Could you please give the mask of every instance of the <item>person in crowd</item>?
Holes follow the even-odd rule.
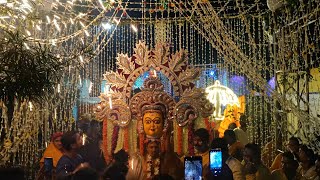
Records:
[[[102,178],[100,179],[107,180],[126,180],[126,178],[124,174],[119,170],[121,169],[118,169],[118,167],[112,164],[113,165],[108,166],[103,174]]]
[[[237,141],[241,142],[241,144],[245,145],[249,143],[248,134],[247,136],[246,129],[246,118],[243,114],[240,118],[240,127],[236,127],[233,129],[234,133],[235,131]],[[234,122],[233,125],[234,123],[233,128],[235,124],[235,126],[237,125]]]
[[[245,178],[243,172],[243,167],[240,161],[233,157],[229,155],[228,150],[228,145],[225,139],[223,138],[215,138],[214,140],[213,138],[211,145],[211,149],[221,149],[222,155],[222,170],[221,174],[217,176],[213,176],[212,172],[210,170],[209,177],[206,178],[208,179],[212,179],[231,180],[231,179],[238,180],[244,180]]]
[[[233,130],[226,130],[224,133],[224,137],[229,146],[229,155],[241,161],[243,160],[243,153],[244,146],[240,143],[242,142],[237,141],[235,133]]]
[[[85,167],[87,168],[83,168],[79,170],[73,175],[71,179],[74,180],[99,180],[100,178],[97,172],[97,170],[96,172],[93,168]]]
[[[106,164],[104,156],[101,148],[102,138],[100,128],[100,124],[98,121],[92,120],[89,124],[85,133],[86,135],[85,141],[84,145],[80,148],[79,153],[83,158],[85,161],[89,163],[90,167],[94,169],[101,175],[106,167]]]
[[[249,143],[245,146],[243,154],[244,164],[244,172],[246,179],[247,180],[270,180],[271,178],[271,174],[268,168],[262,163],[261,158],[261,150],[259,146],[255,144],[251,143]]]
[[[233,130],[237,128],[237,127],[236,123],[230,123],[228,127],[229,130]]]
[[[61,139],[61,142],[63,149],[64,154],[63,155],[58,162],[56,169],[56,173],[57,179],[65,179],[71,176],[81,169],[84,168],[89,167],[89,164],[84,162],[83,158],[77,152],[82,145],[82,140],[81,136],[78,132],[74,131],[70,131],[65,133],[64,133]]]
[[[320,156],[318,155],[316,163],[315,167],[316,165],[316,170],[317,176],[316,180],[320,180]]]
[[[173,180],[175,179],[171,176],[167,174],[159,174],[161,175],[157,175],[152,178],[152,180]]]
[[[201,129],[197,129],[194,133],[193,143],[195,150],[195,155],[197,156],[201,156],[202,158],[203,171],[203,175],[206,176],[209,172],[208,170],[207,172],[209,165],[209,149],[210,151],[209,144],[209,134],[208,130],[204,128],[199,128]]]
[[[129,156],[127,152],[124,150],[122,149],[120,150],[116,153],[113,155],[113,165],[115,165],[120,171],[122,173],[126,176],[128,172],[129,168],[129,164],[128,159],[129,161]]]
[[[294,155],[296,159],[297,161],[299,157],[299,155],[298,157],[300,144],[299,141],[299,139],[295,137],[290,137],[288,142],[287,145],[287,151],[288,151],[294,154]],[[283,153],[279,153],[275,158],[270,168],[270,171],[277,170],[275,169],[279,169],[281,168],[281,164],[282,156]]]
[[[300,165],[298,169],[297,168],[297,172],[301,174],[304,180],[305,179],[312,180],[316,179],[317,176],[315,163],[316,159],[316,157],[312,149],[310,149],[305,145],[301,145],[299,151],[299,157]]]
[[[43,156],[40,161],[40,167],[43,167],[44,163],[44,159],[47,157],[49,157],[53,158],[53,165],[54,169],[56,167],[59,160],[62,157],[63,153],[61,142],[61,138],[63,134],[62,132],[57,132],[52,135],[50,144],[48,146],[44,152]]]
[[[298,163],[299,162],[295,160],[294,155],[290,152],[284,152],[282,155],[282,167],[283,168],[272,171],[271,175],[272,179],[273,180],[297,180],[301,179],[301,177],[299,173],[297,173],[297,169],[299,165]]]
[[[0,179],[7,180],[25,180],[25,170],[24,172],[23,168],[19,167],[1,167],[0,170]]]

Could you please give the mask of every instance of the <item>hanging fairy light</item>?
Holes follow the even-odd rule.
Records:
[[[215,81],[214,85],[210,86],[206,88],[207,98],[215,107],[214,113],[213,114],[216,120],[220,120],[224,118],[222,114],[221,113],[221,106],[232,105],[237,105],[239,108],[240,106],[239,100],[237,96],[232,90],[227,87],[220,84],[220,81],[216,80],[218,81]]]
[[[137,27],[133,24],[131,24],[131,27],[134,32],[138,32],[138,31]]]

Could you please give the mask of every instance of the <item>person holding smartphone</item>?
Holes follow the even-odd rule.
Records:
[[[204,178],[209,172],[209,149],[210,151],[209,144],[209,134],[208,130],[204,128],[199,128],[201,129],[197,129],[194,133],[193,143],[195,151],[195,156],[199,156],[202,157],[202,165],[203,174]]]
[[[210,161],[210,165],[212,164],[212,166],[210,166],[210,171],[209,177],[206,178],[208,179],[221,180],[233,180],[231,179],[238,180],[245,180],[245,178],[243,172],[243,166],[242,166],[240,161],[239,161],[235,158],[229,155],[228,150],[228,145],[225,139],[223,138],[216,138],[212,140],[211,147],[212,150],[209,152],[213,155],[212,153],[217,154],[213,157],[214,156],[210,156],[216,160],[214,161]],[[221,163],[221,165],[219,166],[213,164],[216,163]],[[217,170],[217,167],[221,167],[220,170]],[[214,153],[217,152],[221,154]],[[220,155],[220,157],[217,156]]]

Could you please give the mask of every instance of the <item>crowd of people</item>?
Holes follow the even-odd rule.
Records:
[[[261,147],[252,143],[248,143],[238,136],[239,128],[235,127],[231,124],[228,130],[224,131],[224,138],[216,137],[207,130],[203,128],[197,129],[194,133],[193,143],[195,151],[194,155],[202,157],[202,173],[203,179],[232,180],[311,180],[319,180],[320,174],[320,163],[319,156],[314,153],[308,146],[301,144],[298,138],[291,136],[286,145],[287,149],[283,152],[281,152],[275,157],[271,166],[267,167],[264,163],[261,156]],[[108,179],[112,180],[131,179],[161,179],[165,180],[178,179],[183,179],[183,174],[175,177],[160,168],[159,173],[151,177],[145,176],[134,176],[129,172],[134,165],[129,165],[129,156],[126,151],[121,150],[111,156],[111,160],[105,161],[102,151],[100,147],[101,142],[101,138],[88,131],[88,137],[84,145],[82,135],[76,131],[70,131],[63,134],[59,132],[52,135],[51,141],[44,153],[40,161],[40,172],[37,179],[46,179],[47,177],[45,173],[46,165],[45,159],[48,157],[52,158],[53,173],[50,178],[59,180],[72,179],[77,180],[88,179],[93,180]],[[210,169],[210,149],[221,149],[222,155],[222,166],[221,171],[218,175],[213,173]],[[160,149],[160,144],[154,141],[149,141],[146,147],[147,155],[154,159],[159,158],[159,163],[163,164],[166,157],[159,155]],[[183,162],[170,161],[167,166],[178,167],[176,168],[167,168],[176,172],[183,167]],[[148,163],[143,161],[141,169],[147,169]],[[241,143],[240,139],[247,144]],[[136,165],[133,169],[138,169]],[[147,161],[147,159],[142,160]]]

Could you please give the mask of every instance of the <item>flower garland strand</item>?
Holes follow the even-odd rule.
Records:
[[[107,138],[108,130],[108,124],[107,119],[106,117],[103,121],[103,137],[107,137],[105,138],[103,138],[103,149],[102,147],[103,151],[105,160],[109,159],[108,148],[108,142]]]
[[[183,127],[177,126],[178,133],[177,137],[178,139],[177,146],[178,144],[177,151],[178,155],[182,156],[180,155],[182,155],[183,142],[182,138],[183,134]]]
[[[194,124],[193,122],[189,122],[188,125],[188,142],[193,142],[194,134]],[[188,143],[188,149],[189,155],[194,155],[194,148],[193,143]]]
[[[128,127],[126,127],[122,130],[124,130],[124,149],[127,153],[129,150],[129,131]]]
[[[159,157],[153,160],[152,161],[152,157],[149,155],[147,155],[147,159],[146,163],[147,165],[146,170],[147,178],[148,180],[153,178],[154,176],[159,175],[160,169],[160,159]]]
[[[139,147],[140,153],[143,157],[144,153],[144,135],[145,134],[141,133],[139,135]]]
[[[111,153],[115,153],[114,152],[116,148],[119,134],[119,131],[120,127],[118,126],[114,126],[113,131],[112,138],[112,142]]]

